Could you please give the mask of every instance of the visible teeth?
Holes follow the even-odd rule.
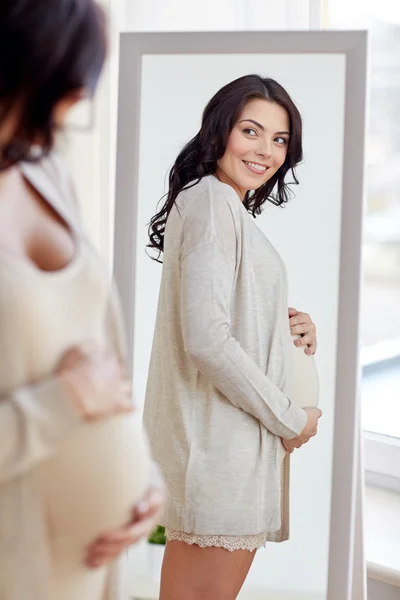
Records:
[[[247,164],[253,168],[254,168],[259,171],[262,172],[266,171],[267,167],[254,163],[246,161],[243,161]]]

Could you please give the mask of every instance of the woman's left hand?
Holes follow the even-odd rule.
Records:
[[[305,346],[305,352],[307,355],[311,355],[315,354],[317,346],[316,331],[316,327],[309,314],[298,311],[294,308],[288,308],[290,330],[292,335],[301,335],[302,337],[294,341],[295,345],[299,347]]]
[[[133,508],[131,520],[124,526],[101,536],[89,547],[85,563],[90,568],[98,568],[115,560],[127,548],[150,535],[160,517],[164,504],[164,491],[159,487],[151,487],[142,500]]]
[[[299,444],[297,441],[295,442],[291,440],[286,440],[282,438],[281,440],[284,447],[287,453],[291,454],[295,451],[293,450],[300,448],[302,444]]]

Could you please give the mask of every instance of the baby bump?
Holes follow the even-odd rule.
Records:
[[[148,483],[150,461],[146,443],[141,430],[141,418],[135,413],[127,415],[121,415],[102,422],[85,425],[62,445],[56,455],[41,466],[39,476],[51,541],[56,554],[63,551],[81,561],[81,554],[89,543],[102,533],[125,523],[130,518],[133,505],[144,493]]]
[[[293,354],[293,382],[291,398],[294,402],[302,408],[308,408],[317,407],[319,403],[319,379],[314,356],[304,354],[305,347],[297,347],[293,342],[302,336],[292,336]],[[282,461],[286,454],[286,451],[281,442],[278,441],[278,461]]]
[[[294,402],[303,408],[310,407],[317,407],[319,402],[319,379],[314,356],[305,354],[305,347],[298,347],[293,344],[293,364],[294,368],[293,377],[293,389],[292,398]],[[293,341],[301,336],[293,336],[292,339]]]

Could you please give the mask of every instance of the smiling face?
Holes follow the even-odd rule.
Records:
[[[290,131],[289,117],[287,111],[278,104],[265,100],[256,98],[248,102],[240,113],[239,117],[230,134],[224,155],[218,160],[216,174],[219,180],[232,186],[243,200],[247,191],[257,189],[268,181],[284,163],[287,153]]]

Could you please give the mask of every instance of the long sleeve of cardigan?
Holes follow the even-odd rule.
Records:
[[[235,406],[252,415],[274,434],[286,439],[292,439],[302,431],[306,423],[306,412],[284,395],[267,377],[231,334],[230,327],[230,301],[235,274],[234,263],[225,248],[215,238],[203,244],[198,245],[185,256],[181,263],[181,301],[182,327],[185,349],[201,373]]]
[[[82,423],[78,414],[62,385],[54,376],[32,385],[17,388],[9,393],[0,395],[0,484],[20,475],[30,470],[40,462],[50,456],[62,439]]]

